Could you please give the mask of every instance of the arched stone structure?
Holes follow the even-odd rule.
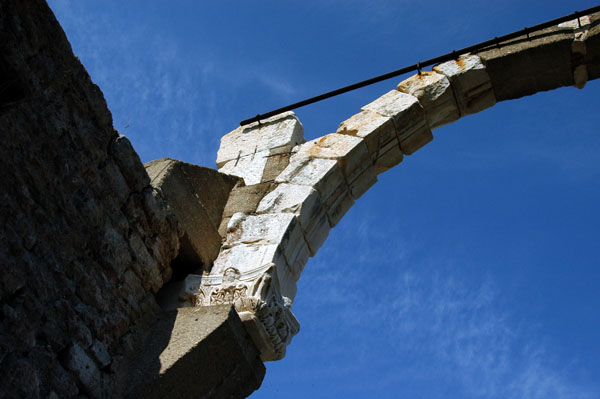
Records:
[[[292,112],[236,129],[222,138],[217,160],[219,171],[243,177],[246,186],[234,188],[224,212],[220,232],[224,240],[210,273],[187,276],[185,287],[188,300],[195,306],[233,303],[264,360],[279,360],[285,355],[285,349],[300,327],[290,309],[296,293],[296,283],[309,258],[315,255],[328,236],[329,232],[352,206],[377,180],[377,175],[400,163],[405,155],[410,155],[433,139],[432,130],[492,106],[497,102],[570,85],[582,88],[586,81],[600,77],[600,14],[594,14],[471,54],[465,54],[406,79],[393,90],[363,107],[360,112],[340,124],[336,132],[305,143],[301,124]]]

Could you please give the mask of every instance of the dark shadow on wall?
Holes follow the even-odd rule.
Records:
[[[142,342],[140,350],[128,361],[124,367],[126,371],[122,375],[122,380],[119,384],[123,393],[123,397],[130,398],[143,398],[142,394],[146,391],[151,384],[159,378],[161,368],[160,355],[167,347],[169,343],[177,315],[177,310],[168,312],[162,312],[153,325],[149,327],[145,337]]]
[[[18,104],[28,98],[28,91],[19,74],[14,70],[0,57],[0,114],[7,109]]]
[[[244,398],[260,387],[266,372],[258,351],[248,335],[233,307],[229,305],[211,306],[212,307],[184,308],[163,312],[148,332],[139,356],[128,365],[129,372],[123,382],[125,397],[130,399],[137,398],[157,399],[170,397],[177,398]]]

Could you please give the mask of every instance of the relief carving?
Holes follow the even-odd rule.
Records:
[[[189,280],[200,280],[200,284],[186,284],[186,291],[184,297],[194,306],[206,306],[228,304],[232,304],[235,308],[253,340],[261,352],[261,358],[265,361],[282,359],[285,355],[285,351],[292,338],[299,330],[299,323],[291,311],[291,300],[281,295],[278,283],[275,264],[264,265],[262,273],[249,273],[245,275],[236,268],[228,267],[221,276],[209,275],[188,275]]]

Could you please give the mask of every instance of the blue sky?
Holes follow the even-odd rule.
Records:
[[[598,121],[600,81],[592,81],[582,90],[566,88],[504,103],[434,131],[434,141],[379,178],[379,183],[360,199],[334,230],[316,257],[310,260],[302,276],[293,309],[302,326],[283,361],[268,363],[263,387],[252,398],[503,398],[600,398],[600,261],[598,239],[600,231],[600,175]],[[407,1],[203,2],[50,0],[50,4],[78,56],[103,91],[113,115],[115,128],[129,137],[144,162],[166,156],[214,168],[220,137],[253,115],[531,25],[595,5],[592,1]],[[364,105],[395,87],[401,77],[298,110],[308,140],[330,132]]]

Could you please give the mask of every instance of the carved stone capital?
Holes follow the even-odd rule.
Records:
[[[292,338],[299,330],[299,323],[291,311],[291,299],[281,295],[277,274],[276,265],[271,263],[263,266],[258,270],[241,273],[237,268],[229,267],[220,275],[209,274],[199,275],[190,275],[186,278],[184,298],[194,306],[207,306],[229,304],[233,304],[248,332],[261,353],[262,361],[279,360],[285,356],[286,346],[290,343]]]

